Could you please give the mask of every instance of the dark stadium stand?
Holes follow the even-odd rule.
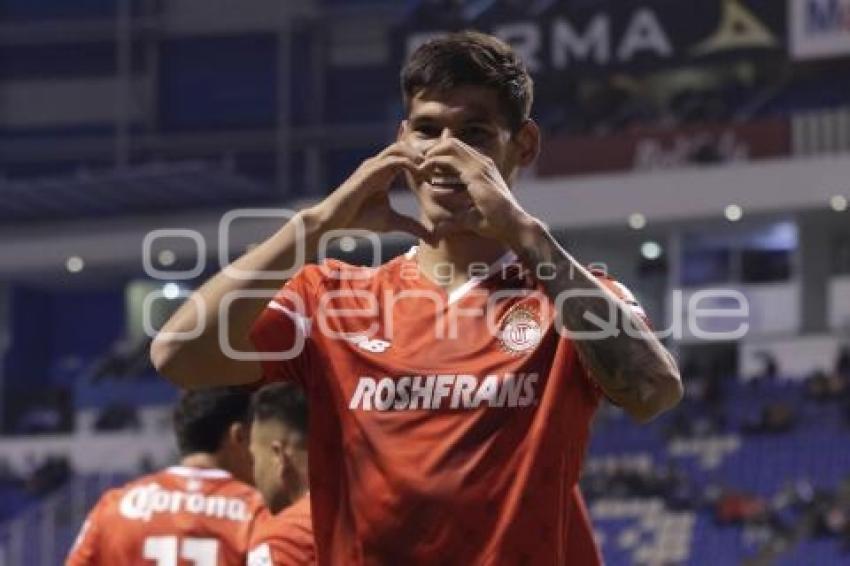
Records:
[[[608,410],[598,419],[583,488],[602,540],[603,552],[610,564],[641,563],[641,557],[653,556],[657,563],[681,563],[681,538],[667,533],[679,529],[689,532],[684,564],[730,564],[762,554],[773,556],[783,564],[837,564],[850,558],[850,503],[843,494],[850,486],[850,451],[837,448],[845,444],[850,426],[850,398],[847,387],[850,376],[834,377],[841,385],[841,393],[823,401],[810,397],[810,381],[778,379],[744,384],[733,378],[726,378],[719,402],[689,400],[685,407],[642,428],[636,428],[617,410]],[[751,431],[766,406],[778,404],[788,408],[795,417],[785,430]],[[680,424],[700,422],[708,414],[720,426],[706,426],[701,430],[682,432]],[[799,556],[811,556],[811,561],[799,562]],[[818,526],[832,521],[832,528]]]
[[[31,496],[27,502],[19,501],[18,515],[15,521],[0,526],[0,546],[10,552],[4,555],[20,558],[20,564],[59,564],[63,562],[68,550],[78,534],[80,525],[76,519],[72,519],[78,512],[87,512],[105,490],[128,481],[132,477],[125,474],[104,473],[96,475],[78,475],[66,481],[62,488],[43,496],[39,505],[33,505]],[[35,544],[22,544],[22,541],[33,541],[37,535],[39,540],[47,542],[45,547]],[[17,496],[20,501],[27,498],[26,493],[19,492]],[[45,521],[45,516],[59,520]],[[25,533],[22,538],[19,533]],[[20,546],[10,548],[16,544]]]

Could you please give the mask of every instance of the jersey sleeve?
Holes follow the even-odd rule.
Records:
[[[247,562],[247,566],[305,566],[315,564],[316,560],[313,545],[308,543],[302,533],[294,533],[291,529],[281,533],[277,536],[258,543],[249,550]]]
[[[280,289],[253,324],[250,333],[250,338],[256,352],[263,356],[261,363],[263,371],[262,384],[285,380],[291,380],[305,386],[308,375],[308,358],[306,351],[312,330],[313,306],[316,300],[316,291],[321,279],[321,270],[316,266],[310,265],[303,268]]]
[[[100,542],[104,525],[103,514],[114,494],[111,490],[103,495],[84,521],[66,560],[65,566],[94,566],[102,564]]]
[[[266,510],[259,517],[252,536],[247,561],[248,566],[294,566],[311,565],[316,563],[314,539],[309,508],[309,500],[301,500],[277,516],[273,516]]]

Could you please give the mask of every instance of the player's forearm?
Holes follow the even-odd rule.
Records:
[[[260,377],[259,362],[247,363],[229,355],[227,346],[235,352],[250,352],[254,350],[249,338],[250,329],[273,295],[286,281],[282,278],[264,278],[269,274],[297,268],[296,262],[311,260],[315,254],[315,247],[323,230],[310,209],[300,213],[272,236],[213,277],[189,297],[164,325],[151,346],[151,360],[158,371],[182,387],[194,387],[251,383]],[[299,257],[299,245],[304,250],[303,256]]]
[[[678,370],[672,357],[658,340],[650,333],[643,320],[622,301],[616,299],[598,282],[596,278],[565,251],[542,224],[533,219],[526,219],[516,234],[516,240],[512,246],[526,267],[536,273],[541,273],[540,281],[557,307],[559,331],[566,331],[570,337],[582,332],[588,338],[573,340],[578,354],[587,371],[593,376],[609,398],[621,406],[639,421],[646,421],[677,404],[682,395],[682,386]]]

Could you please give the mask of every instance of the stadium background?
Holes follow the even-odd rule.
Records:
[[[688,394],[679,409],[639,428],[610,406],[598,418],[582,483],[608,564],[834,564],[850,562],[850,215],[850,3],[845,0],[468,0],[203,0],[0,0],[0,564],[56,564],[66,552],[88,508],[104,488],[173,459],[168,408],[176,393],[148,364],[145,325],[155,328],[190,289],[283,221],[275,211],[241,214],[221,230],[222,214],[235,209],[298,208],[327,194],[360,162],[391,141],[402,112],[396,74],[405,53],[430,33],[471,27],[495,33],[515,45],[534,72],[538,94],[534,114],[544,130],[544,152],[516,189],[521,202],[555,229],[568,249],[586,263],[602,262],[635,292],[658,327],[673,330],[666,344],[678,355]],[[747,317],[702,317],[711,340],[675,325],[703,309],[736,307],[731,296],[694,295],[712,288],[732,289],[748,299]],[[356,262],[397,254],[410,242],[388,237],[378,250],[362,239],[353,250],[329,252]],[[414,211],[410,196],[401,190],[392,196],[400,210]],[[729,334],[745,322],[747,333]]]

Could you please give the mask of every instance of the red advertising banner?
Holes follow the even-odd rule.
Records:
[[[574,175],[636,170],[651,170],[675,168],[686,166],[719,164],[790,155],[791,145],[791,128],[787,119],[767,119],[739,124],[709,124],[688,126],[674,129],[658,128],[636,128],[615,135],[595,136],[555,136],[544,139],[542,151],[536,170],[540,176]]]

